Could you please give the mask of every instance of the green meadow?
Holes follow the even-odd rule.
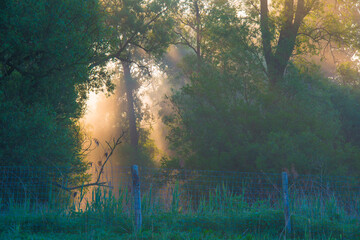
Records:
[[[285,238],[284,219],[284,214],[280,203],[277,205],[265,200],[250,202],[244,201],[244,197],[227,193],[219,187],[197,202],[196,206],[190,202],[185,206],[177,188],[173,189],[170,201],[163,201],[150,191],[142,196],[142,228],[136,232],[134,225],[134,217],[131,193],[126,191],[120,192],[116,198],[113,193],[96,188],[91,194],[91,200],[79,209],[79,205],[73,203],[71,207],[61,207],[57,204],[33,207],[29,202],[19,204],[10,202],[6,203],[7,210],[0,215],[0,239],[27,239],[31,240],[50,239],[98,239],[165,239],[181,240],[194,239],[242,239],[246,240],[279,239],[360,239],[360,228],[359,217],[354,213],[349,213],[338,204],[335,196],[322,201],[316,198],[308,197],[299,198],[291,202],[291,217],[292,233]]]

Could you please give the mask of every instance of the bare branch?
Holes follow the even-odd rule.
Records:
[[[106,159],[102,165],[100,171],[98,175],[98,177],[95,183],[98,183],[100,179],[102,173],[104,169],[104,167],[112,155],[115,149],[118,145],[122,143],[121,138],[124,136],[125,132],[123,131],[119,138],[117,138],[116,142],[114,138],[113,140],[113,144],[111,145],[107,142],[106,142],[110,150],[110,152],[106,155]]]
[[[71,191],[77,189],[83,188],[91,186],[100,186],[112,188],[111,186],[105,185],[107,182],[94,183],[84,184],[86,185],[81,185],[73,187],[66,187],[58,183],[54,182],[52,182],[53,185],[62,189],[66,191]]]
[[[67,191],[71,191],[76,189],[83,188],[91,186],[98,186],[107,187],[111,188],[111,186],[104,185],[108,182],[100,182],[100,179],[103,172],[106,164],[109,160],[116,148],[116,147],[122,143],[121,139],[122,139],[125,133],[124,130],[121,135],[115,140],[114,138],[113,141],[110,145],[110,143],[106,141],[106,145],[107,144],[109,148],[109,152],[107,152],[105,153],[106,159],[102,165],[100,169],[99,173],[95,182],[81,185],[72,187],[67,187],[56,182],[52,182],[53,185]],[[62,172],[60,171],[59,171],[60,173]]]

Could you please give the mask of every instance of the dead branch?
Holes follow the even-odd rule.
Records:
[[[96,181],[97,184],[99,181],[104,168],[104,167],[112,155],[117,146],[121,144],[122,143],[121,138],[124,136],[125,132],[123,131],[119,138],[116,139],[116,141],[114,137],[112,144],[110,144],[107,140],[106,143],[108,145],[110,152],[106,154],[105,152],[106,159],[102,165]]]
[[[117,139],[113,138],[111,142],[105,141],[109,149],[105,153],[106,158],[101,167],[99,173],[95,182],[72,187],[67,187],[63,185],[56,182],[52,182],[53,185],[67,191],[71,191],[77,189],[83,188],[91,186],[99,186],[112,188],[111,186],[105,185],[108,182],[100,182],[100,179],[105,167],[106,163],[107,163],[114,152],[117,146],[121,144],[122,142],[121,140],[125,134],[124,130],[122,133]]]
[[[107,185],[104,185],[108,182],[101,182],[99,183],[97,182],[86,184],[73,187],[66,187],[58,183],[54,182],[52,182],[53,185],[67,191],[71,191],[77,189],[83,188],[91,186],[100,186],[112,188],[113,187],[111,187]]]

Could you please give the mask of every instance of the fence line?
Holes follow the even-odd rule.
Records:
[[[171,198],[169,190],[173,189],[176,185],[181,193],[182,199],[190,198],[195,202],[207,196],[211,191],[215,191],[217,187],[224,185],[229,193],[239,196],[249,203],[251,203],[266,199],[270,203],[275,204],[282,200],[282,177],[281,173],[277,174],[271,173],[256,173],[221,171],[191,170],[181,169],[168,169],[146,168],[139,167],[140,180],[143,193],[146,194],[150,189],[157,197],[161,197],[165,200]],[[71,173],[69,169],[63,169],[32,167],[4,167],[0,166],[0,198],[3,200],[10,198],[17,201],[30,200],[46,201],[51,193],[58,192],[61,190],[58,185],[70,187],[75,184],[79,184]],[[316,196],[321,199],[331,198],[335,198],[350,212],[353,204],[358,204],[357,198],[360,194],[360,179],[352,177],[340,177],[305,175],[293,175],[287,173],[288,179],[288,187],[290,194],[290,198],[302,196]],[[106,186],[113,187],[113,192],[126,189],[131,191],[132,187],[131,167],[122,167],[114,171],[115,175],[110,178],[114,180]]]
[[[122,167],[113,170],[115,176],[111,176],[112,182],[107,185],[106,191],[111,192],[114,198],[124,201],[123,206],[129,214],[135,214],[135,221],[137,228],[141,229],[141,214],[156,214],[162,211],[172,211],[185,213],[194,212],[214,212],[225,215],[240,211],[253,212],[265,207],[266,208],[284,212],[282,221],[285,233],[296,232],[298,219],[320,222],[324,219],[333,219],[347,223],[355,220],[359,222],[360,218],[360,179],[355,177],[302,175],[287,173],[259,173],[174,169],[164,169],[139,167],[137,171],[135,167]],[[68,169],[41,168],[31,167],[0,167],[0,210],[5,211],[10,202],[29,202],[35,205],[58,205],[68,206],[77,201],[80,207],[81,201],[89,205],[96,201],[94,192],[86,197],[85,190],[81,188],[73,191],[67,191],[58,186],[71,186],[80,182]],[[133,196],[134,201],[123,196],[128,194]],[[349,216],[345,219],[338,219],[344,216]],[[317,231],[322,231],[320,224]]]

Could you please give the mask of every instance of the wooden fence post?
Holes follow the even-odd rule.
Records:
[[[289,201],[288,182],[288,176],[286,172],[282,172],[282,184],[283,192],[284,208],[285,226],[285,232],[286,236],[292,235],[291,234],[291,229],[290,212]]]
[[[141,202],[140,183],[140,178],[139,174],[138,167],[137,165],[133,165],[131,169],[133,185],[133,191],[134,203],[135,223],[135,230],[137,231],[141,230],[142,221],[141,208]]]

